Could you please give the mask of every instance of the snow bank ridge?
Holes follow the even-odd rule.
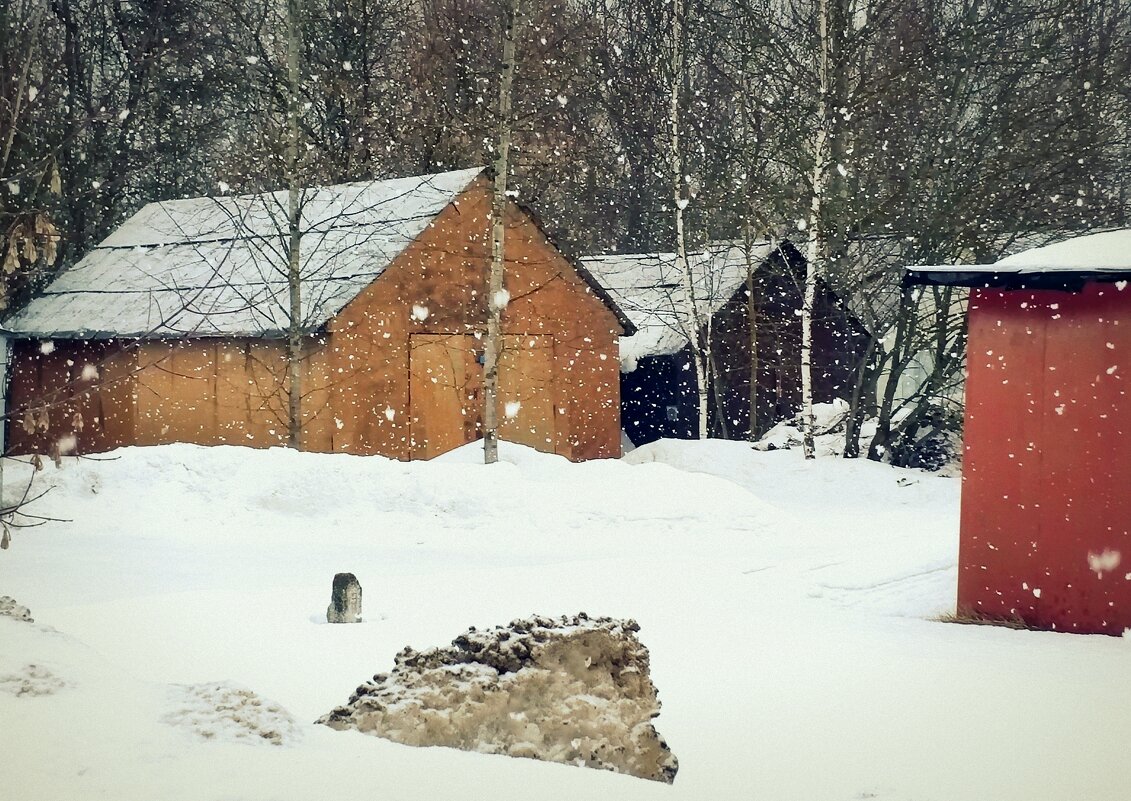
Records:
[[[19,604],[12,598],[8,596],[0,596],[0,616],[10,617],[20,621],[32,623],[34,621],[28,608]]]
[[[177,685],[170,689],[175,708],[162,718],[165,723],[188,730],[202,739],[281,745],[294,741],[297,737],[297,729],[290,714],[279,705],[262,698],[251,690],[225,682],[216,682],[194,685]]]
[[[635,621],[580,615],[556,618],[535,616],[486,631],[470,628],[448,647],[417,651],[408,646],[396,656],[394,669],[360,686],[346,703],[316,721],[339,730],[354,729],[408,745],[448,747],[598,768],[668,783],[673,782],[679,763],[651,722],[661,707],[649,675],[649,653],[636,637],[639,627]]]

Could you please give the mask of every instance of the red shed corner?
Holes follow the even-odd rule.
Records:
[[[970,287],[964,458],[957,609],[989,617],[1018,618],[1035,627],[1083,633],[1121,634],[1131,624],[1131,374],[1131,229],[1080,237],[1017,254],[992,265],[908,268],[907,281],[914,284],[950,284]]]

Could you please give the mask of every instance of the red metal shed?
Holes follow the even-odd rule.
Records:
[[[910,268],[909,283],[970,286],[965,432],[958,591],[958,611],[989,617],[1018,618],[1035,627],[1083,633],[1121,634],[1131,623],[1131,385],[1131,229],[1080,237],[1018,254],[991,265]]]

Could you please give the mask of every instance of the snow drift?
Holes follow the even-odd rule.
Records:
[[[338,708],[317,721],[338,729],[356,729],[408,745],[441,746],[599,768],[671,784],[677,772],[677,760],[651,723],[661,708],[649,672],[649,653],[636,636],[639,626],[634,622],[580,615],[555,619],[536,616],[483,632],[472,628],[454,640],[452,646],[419,652],[407,647],[397,655],[394,669],[357,688],[347,705]]]

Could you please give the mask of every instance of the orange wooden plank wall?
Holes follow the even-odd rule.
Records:
[[[429,458],[481,435],[482,335],[486,317],[484,293],[489,255],[490,185],[482,178],[442,213],[379,277],[332,320],[325,335],[310,338],[303,368],[304,449],[382,455],[400,459]],[[9,426],[11,453],[44,452],[67,434],[77,411],[88,424],[78,438],[78,452],[89,453],[124,445],[181,442],[265,447],[287,443],[285,359],[282,341],[241,338],[115,343],[54,342],[50,353],[40,353],[36,342],[17,342],[10,398],[16,408],[52,403],[48,428],[28,434],[18,425]],[[513,205],[508,209],[506,286],[511,297],[503,318],[506,347],[500,362],[501,436],[574,459],[620,456],[619,322],[547,240],[530,217]],[[102,371],[114,382],[75,382],[83,364],[108,365]]]
[[[470,337],[463,342],[478,342],[474,333],[485,329],[486,310],[484,291],[489,254],[490,185],[482,178],[458,199],[369,287],[332,320],[327,353],[330,401],[337,422],[332,433],[334,450],[358,453],[378,453],[401,459],[435,455],[432,445],[415,440],[413,417],[419,418],[425,408],[454,409],[452,398],[412,398],[412,343],[426,342],[422,337]],[[573,459],[620,456],[620,416],[618,338],[622,330],[614,315],[591,291],[527,215],[513,205],[508,208],[506,286],[511,298],[503,318],[503,329],[512,348],[501,363],[502,403],[521,402],[516,418],[503,424],[503,435]],[[459,402],[468,415],[446,414],[443,422],[433,420],[427,427],[430,440],[449,443],[474,439],[481,402],[475,345],[459,345]],[[546,349],[552,348],[552,381],[546,382]],[[534,383],[546,388],[536,401],[530,394]],[[449,373],[436,373],[437,383],[454,380]],[[538,432],[552,432],[549,443]],[[551,422],[538,416],[553,413]],[[418,419],[415,431],[425,430]]]

